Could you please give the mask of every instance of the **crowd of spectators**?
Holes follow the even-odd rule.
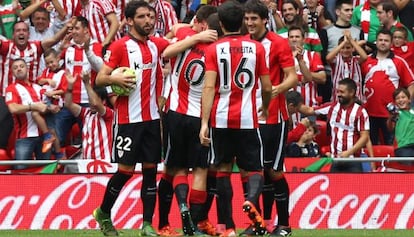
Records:
[[[110,161],[110,150],[105,150],[99,142],[112,137],[104,135],[112,132],[109,124],[113,118],[111,105],[117,99],[97,88],[98,95],[91,101],[96,76],[102,66],[106,50],[111,43],[129,32],[124,17],[124,8],[127,0],[35,0],[31,2],[14,0],[1,0],[0,11],[0,131],[0,149],[13,150],[21,139],[32,144],[31,137],[40,137],[43,144],[43,154],[35,159],[66,159],[63,147],[68,145],[67,137],[75,123],[82,129],[80,146],[84,149],[82,159],[103,159]],[[296,0],[262,1],[269,9],[267,28],[288,40],[294,57],[298,83],[293,89],[301,94],[304,105],[314,107],[316,112],[325,102],[338,102],[337,88],[343,78],[351,78],[356,84],[355,99],[366,111],[369,117],[369,133],[372,144],[396,145],[399,154],[412,156],[413,136],[406,133],[400,124],[411,124],[397,118],[409,118],[411,105],[399,98],[405,95],[409,101],[414,92],[414,76],[412,70],[414,62],[413,34],[414,18],[410,16],[414,8],[414,2],[406,0],[383,1],[379,0]],[[220,5],[223,1],[148,0],[153,9],[155,25],[154,34],[158,37],[171,38],[173,27],[183,22],[189,23],[200,4]],[[296,109],[291,115],[290,121],[291,129],[306,124],[305,128],[292,144],[287,144],[291,156],[323,156],[315,140],[318,129],[313,122],[317,119],[329,122],[324,115],[307,117],[311,121],[300,123],[305,116]],[[24,59],[27,65],[28,85],[19,81],[12,67],[16,59]],[[6,155],[11,159],[31,159],[32,155],[21,157],[19,151]],[[391,113],[386,108],[391,103],[400,109]],[[87,115],[97,110],[101,117]],[[350,121],[336,121],[347,127]],[[39,103],[46,104],[46,109],[37,107]],[[39,112],[44,115],[45,121],[38,117]],[[168,69],[167,60],[161,60]],[[70,92],[71,96],[65,96],[65,92]],[[107,144],[113,143],[105,140]]]

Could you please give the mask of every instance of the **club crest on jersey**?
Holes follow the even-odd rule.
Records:
[[[124,153],[124,152],[125,151],[121,150],[116,151],[118,152],[118,157],[121,158],[123,157]]]
[[[106,52],[104,56],[104,59],[107,63],[108,62],[111,55],[111,51],[110,50],[106,50]]]

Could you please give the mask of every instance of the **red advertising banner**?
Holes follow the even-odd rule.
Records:
[[[322,173],[316,174],[298,173],[296,174],[287,174],[291,192],[290,199],[291,224],[293,228],[309,229],[322,228],[361,228],[414,229],[414,173],[377,173],[355,174],[336,174]],[[91,215],[93,209],[100,205],[109,175],[2,175],[0,181],[2,189],[0,196],[0,229],[97,229],[96,224]],[[127,183],[114,206],[112,213],[115,226],[120,229],[138,228],[142,223],[142,206],[140,198],[140,192],[142,176],[137,174]],[[232,179],[234,194],[233,207],[235,220],[237,227],[241,228],[245,227],[248,220],[241,210],[243,199],[240,178],[238,174],[233,174]],[[170,222],[173,227],[180,227],[181,223],[175,199],[170,216]],[[216,213],[214,206],[209,215],[212,222],[216,222]],[[154,226],[158,226],[158,208],[154,218]]]

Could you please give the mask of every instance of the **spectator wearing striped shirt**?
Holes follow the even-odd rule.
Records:
[[[360,105],[356,103],[356,99],[355,95],[357,87],[355,82],[351,79],[347,78],[340,81],[337,88],[338,102],[330,102],[314,108],[303,105],[300,107],[299,111],[307,115],[327,115],[328,120],[331,130],[331,150],[333,157],[339,157],[343,158],[359,156],[361,152],[361,149],[365,147],[369,140],[369,135],[370,123],[367,111]],[[358,162],[334,162],[331,168],[331,172],[362,172],[362,165]]]

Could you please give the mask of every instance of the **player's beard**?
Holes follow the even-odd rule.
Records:
[[[148,26],[150,25],[146,26],[148,25],[144,26],[149,30],[144,29],[144,27],[141,27],[137,25],[134,25],[134,27],[138,34],[142,36],[148,36],[151,32],[152,27]]]
[[[348,105],[350,103],[351,99],[352,98],[349,98],[341,96],[342,97],[338,97],[338,100],[341,105]]]

